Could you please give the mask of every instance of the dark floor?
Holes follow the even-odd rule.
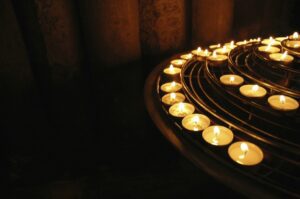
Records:
[[[59,87],[51,95],[51,100],[43,100],[45,96],[23,97],[28,99],[13,103],[18,107],[10,107],[11,100],[7,99],[8,106],[6,110],[8,114],[2,124],[2,135],[1,142],[4,153],[4,160],[2,166],[3,179],[7,185],[8,198],[19,199],[29,198],[33,199],[128,198],[216,198],[232,197],[240,198],[241,196],[216,181],[196,167],[177,152],[156,128],[147,114],[143,100],[143,88],[146,75],[149,71],[141,69],[141,63],[134,63],[124,67],[101,71],[102,77],[98,77],[96,83],[84,83],[80,78],[69,85],[64,85],[64,90]]]

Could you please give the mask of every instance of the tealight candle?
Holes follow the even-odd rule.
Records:
[[[215,125],[213,126],[211,126],[205,129],[202,134],[203,139],[210,144],[218,146],[223,146],[228,144],[232,142],[233,138],[233,134],[231,130],[223,126],[219,126]]]
[[[169,93],[170,92],[175,92],[179,91],[182,87],[182,85],[181,84],[174,81],[166,83],[162,85],[161,85],[160,89],[165,92]]]
[[[216,52],[218,54],[226,55],[227,54],[231,51],[230,47],[229,49],[226,45],[221,48],[216,49],[214,52]]]
[[[206,49],[205,50],[198,53],[198,56],[204,58],[205,58],[211,55],[211,52]]]
[[[251,85],[247,84],[249,85],[244,85],[239,88],[240,93],[245,96],[247,97],[256,98],[264,97],[265,96],[267,92],[265,91],[267,90],[262,87],[257,85]]]
[[[164,73],[170,75],[175,75],[180,73],[181,71],[181,69],[176,67],[175,67],[171,64],[169,67],[164,69]]]
[[[189,53],[188,54],[184,54],[180,56],[180,58],[185,60],[189,60],[193,58],[193,54]]]
[[[286,46],[290,47],[291,48],[300,48],[300,40],[289,40],[286,42]]]
[[[297,110],[299,107],[299,103],[294,99],[290,97],[282,95],[273,95],[268,98],[268,102],[273,109],[283,111],[290,111]]]
[[[198,49],[192,51],[192,54],[198,56],[200,56],[200,54],[202,51],[201,47],[196,48]]]
[[[234,43],[234,41],[229,42],[231,43],[226,43],[225,46],[231,50],[235,48],[236,46]]]
[[[269,55],[270,59],[272,59],[274,61],[282,62],[286,64],[287,64],[293,61],[294,59],[294,57],[290,55],[287,54],[287,51],[283,52],[285,53],[273,53]]]
[[[260,163],[263,159],[264,156],[262,150],[256,145],[252,143],[243,141],[232,143],[228,149],[228,153],[232,160],[238,163],[238,164],[250,166],[256,165]]]
[[[171,63],[173,66],[178,67],[182,67],[183,64],[185,64],[186,60],[182,59],[174,59],[176,60],[172,60]]]
[[[191,104],[190,103],[178,102],[180,103],[176,103],[169,108],[169,112],[172,116],[177,117],[184,117],[191,114],[195,111],[195,107]]]
[[[212,55],[213,56],[209,56],[208,59],[210,61],[218,63],[222,63],[228,59],[229,58],[225,55],[222,55],[216,54],[215,50]]]
[[[172,92],[173,93],[169,93],[163,96],[162,98],[162,102],[168,105],[172,105],[176,103],[183,102],[185,100],[185,96],[184,95],[180,93],[176,93]]]
[[[219,44],[211,45],[209,47],[210,49],[214,49],[222,47],[221,46],[220,42]]]
[[[238,46],[239,46],[247,44],[247,40],[243,40],[245,41],[240,41],[235,44]]]
[[[210,124],[210,119],[206,116],[202,114],[192,114],[184,117],[182,121],[182,126],[186,129],[188,130],[197,132],[198,131],[202,131],[202,130],[207,128]]]
[[[289,37],[289,39],[296,40],[300,39],[298,32],[294,32],[292,36],[291,34]]]
[[[288,39],[288,37],[276,37],[275,40],[280,42],[286,39]]]
[[[274,39],[273,38],[273,37],[268,38],[270,39],[264,39],[262,42],[262,44],[269,45],[280,45],[280,42],[279,42]]]
[[[221,83],[228,86],[237,86],[241,85],[244,81],[244,79],[240,76],[232,74],[225,74],[227,75],[222,75],[220,78]]]
[[[269,44],[268,46],[261,46],[257,49],[261,52],[270,53],[276,53],[280,52],[280,49],[276,47],[274,47]]]

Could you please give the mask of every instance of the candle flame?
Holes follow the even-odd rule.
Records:
[[[235,78],[234,76],[230,76],[229,82],[230,80],[230,82],[234,82]]]
[[[176,98],[176,93],[171,93],[170,95],[170,99],[173,100],[177,99]]]
[[[170,64],[169,68],[170,70],[174,70],[174,68],[172,64]]]
[[[293,39],[298,39],[299,35],[298,32],[294,32],[292,36]]]
[[[193,55],[190,53],[187,55],[188,60],[189,59],[191,59]]]
[[[286,99],[284,95],[280,95],[279,99],[281,104],[284,104],[286,101]]]
[[[243,154],[238,156],[240,160],[241,159],[244,159],[249,149],[248,150],[248,145],[247,144],[243,142],[242,144],[241,142],[240,149],[242,150]]]
[[[178,108],[180,112],[183,112],[184,110],[184,104],[181,102],[180,101]]]
[[[223,52],[225,53],[227,49],[228,48],[224,45],[222,49]]]
[[[208,53],[208,51],[209,50],[205,49],[204,53],[207,57]]]
[[[258,36],[257,41],[261,41],[261,38],[259,37]]]
[[[194,116],[192,119],[192,122],[197,125],[199,122],[200,121],[198,116]]]
[[[216,52],[217,51],[213,51],[213,55],[212,55],[215,59],[217,55]]]
[[[244,143],[241,143],[240,147],[241,149],[244,153],[248,151],[249,149],[247,144],[243,142]]]
[[[198,53],[202,51],[201,47],[198,47],[197,50]]]
[[[258,92],[259,86],[257,85],[253,85],[252,87],[252,91],[256,92],[257,90]]]
[[[280,59],[283,60],[285,59],[287,55],[287,51],[285,51],[282,55]]]
[[[269,43],[266,48],[265,51],[269,51],[272,45],[273,44]]]
[[[243,43],[246,44],[247,44],[247,40],[244,40]]]
[[[220,42],[217,46],[218,48],[221,47],[221,46]]]
[[[220,130],[218,126],[214,126],[214,129],[213,130],[214,136],[219,136],[220,134]]]
[[[172,81],[171,84],[172,87],[175,87],[176,86],[176,82],[174,81]]]

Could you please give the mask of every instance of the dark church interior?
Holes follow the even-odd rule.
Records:
[[[247,198],[252,196],[215,178],[193,163],[166,139],[150,117],[145,104],[145,83],[148,76],[157,65],[177,54],[187,52],[200,46],[260,37],[265,38],[272,36],[287,36],[300,29],[300,1],[294,0],[73,0],[1,0],[0,5],[0,62],[1,118],[0,122],[1,160],[1,179],[4,186],[1,198],[17,199],[21,198],[40,199],[157,198]]]

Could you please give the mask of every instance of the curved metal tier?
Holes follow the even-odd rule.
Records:
[[[277,64],[271,63],[256,51],[258,47],[254,44],[238,47],[230,52],[228,65],[218,66],[212,66],[208,62],[192,59],[185,63],[180,74],[180,80],[183,86],[182,90],[187,100],[195,106],[196,112],[204,114],[210,118],[213,124],[226,126],[234,132],[234,141],[247,140],[257,145],[263,150],[265,158],[259,165],[248,167],[238,165],[229,158],[227,151],[228,146],[222,147],[214,147],[202,140],[201,133],[194,133],[182,128],[180,119],[172,117],[168,111],[168,106],[161,103],[161,99],[164,94],[158,87],[169,80],[161,73],[168,60],[157,67],[148,78],[145,89],[145,99],[148,111],[156,124],[167,138],[186,156],[201,168],[227,185],[237,187],[239,192],[255,197],[280,197],[287,196],[300,197],[298,186],[300,182],[300,175],[299,171],[300,165],[300,138],[299,134],[300,124],[300,112],[286,113],[276,111],[269,107],[267,100],[268,96],[278,93],[282,93],[299,100],[300,96],[298,69],[283,68]],[[234,73],[242,75],[246,83],[256,83],[266,88],[268,95],[261,99],[248,99],[240,94],[238,87],[226,87],[219,82],[220,75]],[[289,84],[280,83],[286,76],[281,74],[280,70],[288,74]],[[279,70],[272,73],[272,68]],[[276,75],[278,79],[271,79]],[[261,68],[266,68],[267,72]]]

